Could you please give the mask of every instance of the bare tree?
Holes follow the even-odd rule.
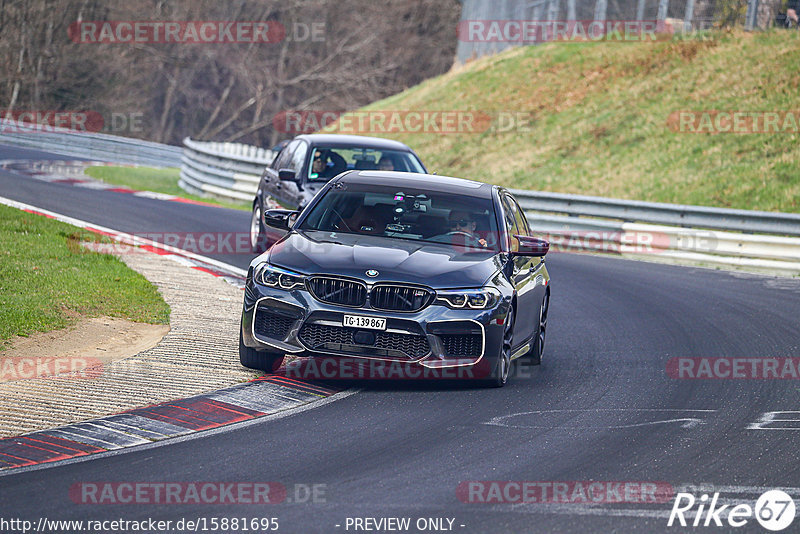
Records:
[[[390,95],[449,69],[455,52],[455,30],[461,5],[455,0],[282,0],[217,2],[209,0],[67,0],[2,0],[0,19],[0,101],[7,107],[61,110],[95,110],[107,117],[113,113],[138,113],[144,117],[143,130],[120,133],[164,142],[179,143],[184,136],[220,140],[237,140],[262,145],[274,144],[283,134],[272,127],[274,115],[288,109],[350,110]],[[200,21],[205,20],[271,21],[283,25],[287,37],[276,43],[206,44],[164,43],[74,43],[66,30],[75,21],[118,21],[122,20]]]

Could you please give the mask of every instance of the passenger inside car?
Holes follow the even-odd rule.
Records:
[[[384,154],[380,159],[378,163],[378,169],[382,170],[386,170],[390,171],[395,170],[395,164],[393,159],[389,154]]]

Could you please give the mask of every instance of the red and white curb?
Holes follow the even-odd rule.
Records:
[[[113,415],[10,438],[0,439],[0,470],[14,469],[73,459],[89,455],[152,443],[176,437],[255,419],[300,407],[331,396],[341,391],[330,387],[303,381],[276,374],[264,377],[213,392],[136,409]]]
[[[330,386],[286,376],[283,369],[277,373],[213,392],[136,409],[104,417],[10,438],[0,439],[0,470],[32,467],[41,464],[70,460],[88,455],[148,444],[160,441],[293,410],[344,391]],[[196,269],[221,277],[243,289],[246,270],[186,251],[56,213],[0,196],[0,204],[70,224],[155,253],[169,256]]]

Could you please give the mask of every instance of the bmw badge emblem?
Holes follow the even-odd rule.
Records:
[[[378,271],[374,269],[371,269],[366,271],[366,275],[373,278],[378,276],[379,274],[379,272]]]

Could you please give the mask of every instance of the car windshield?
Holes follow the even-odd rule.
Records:
[[[423,173],[425,171],[421,163],[411,152],[392,150],[383,150],[371,148],[349,147],[329,147],[319,146],[310,151],[310,159],[308,167],[308,181],[327,180],[347,170],[390,170],[405,172]]]
[[[489,198],[481,198],[393,185],[341,183],[327,191],[321,200],[314,204],[297,230],[314,230],[344,234],[370,235],[399,239],[446,244],[471,249],[497,252],[499,248],[498,233],[493,201]]]

